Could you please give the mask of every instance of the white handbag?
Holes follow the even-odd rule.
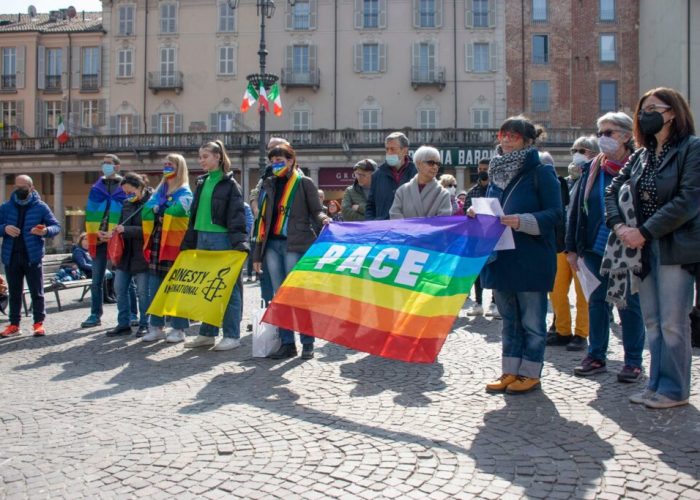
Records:
[[[261,302],[261,307],[253,313],[252,354],[253,357],[266,357],[275,352],[280,348],[281,342],[277,327],[261,321],[266,309]]]

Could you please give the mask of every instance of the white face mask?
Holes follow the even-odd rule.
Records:
[[[611,137],[601,136],[598,140],[599,148],[604,154],[609,155],[616,153],[620,147],[620,143],[616,140]]]
[[[451,196],[455,196],[456,192],[456,188],[454,187],[448,187],[447,189]]]
[[[589,161],[587,157],[583,154],[578,152],[573,155],[573,160],[572,160],[575,165],[580,166],[588,162]]]

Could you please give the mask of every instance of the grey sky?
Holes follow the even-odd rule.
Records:
[[[39,13],[47,13],[51,10],[57,10],[62,8],[66,8],[70,6],[74,6],[78,12],[83,11],[102,11],[102,5],[101,0],[2,0],[0,3],[0,14],[6,14],[27,13],[28,5],[34,5]]]

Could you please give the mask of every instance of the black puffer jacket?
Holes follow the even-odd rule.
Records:
[[[246,219],[242,189],[234,177],[233,172],[227,172],[214,188],[211,200],[211,214],[213,223],[227,228],[232,250],[249,252],[250,248],[246,226]],[[196,190],[191,208],[188,228],[181,246],[181,250],[195,249],[197,242],[197,232],[194,228],[198,208],[204,183],[209,174],[206,174],[197,178],[196,185]]]
[[[120,219],[120,224],[124,226],[123,238],[124,240],[124,251],[122,259],[116,269],[134,274],[142,273],[148,271],[148,263],[145,259],[143,251],[144,242],[141,213],[141,208],[149,199],[153,192],[152,188],[148,188],[145,193],[143,198],[134,203],[128,202],[123,203]]]

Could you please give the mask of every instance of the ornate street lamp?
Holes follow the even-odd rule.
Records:
[[[259,73],[249,74],[246,78],[257,91],[263,84],[267,92],[278,79],[277,75],[266,72],[266,57],[268,53],[265,41],[265,20],[271,18],[274,14],[276,6],[274,0],[256,0],[257,14],[261,18],[260,29],[260,40],[258,53],[259,57]],[[265,138],[266,132],[265,109],[259,105],[260,140],[259,149],[259,159],[260,179],[263,175],[266,167],[266,142]],[[227,0],[228,5],[233,11],[238,7],[239,0]],[[287,0],[292,7],[296,4],[296,0]]]

